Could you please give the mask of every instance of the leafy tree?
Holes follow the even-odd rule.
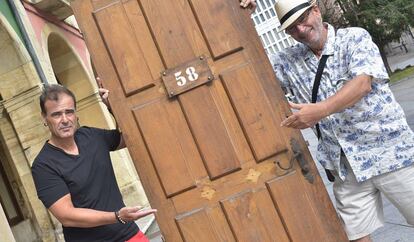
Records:
[[[348,26],[361,27],[367,30],[371,35],[374,41],[378,46],[383,60],[388,73],[392,73],[385,55],[385,47],[388,43],[399,40],[403,32],[410,31],[409,26],[414,26],[414,0],[326,0],[322,0],[318,5],[322,5],[323,15],[324,19],[338,28]]]

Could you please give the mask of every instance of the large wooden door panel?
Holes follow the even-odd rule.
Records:
[[[264,187],[255,191],[246,191],[240,194],[237,194],[226,199],[220,202],[221,205],[237,240],[238,241],[255,241],[259,242],[264,241],[289,241],[287,234],[284,228],[268,192]]]
[[[240,169],[240,162],[237,157],[236,152],[234,148],[223,120],[214,101],[212,94],[207,86],[202,86],[194,90],[183,94],[179,96],[179,100],[187,117],[187,119],[204,160],[208,172],[212,180],[216,178],[237,170]]]
[[[166,102],[164,104],[160,102],[153,102],[153,103],[145,105],[134,111],[136,119],[149,152],[167,197],[195,187],[195,180],[205,176],[205,171],[201,169],[202,165],[201,159],[186,123],[183,115],[178,104]]]
[[[287,149],[283,135],[277,135],[280,133],[274,124],[280,122],[280,117],[276,116],[275,111],[271,106],[263,91],[262,87],[259,82],[250,81],[258,79],[250,65],[246,65],[239,68],[220,75],[220,77],[224,84],[242,126],[245,131],[247,139],[251,147],[256,160],[260,162]]]
[[[156,217],[166,241],[318,241],[346,241],[346,237],[323,185],[299,132],[280,127],[281,118],[290,113],[289,109],[246,10],[240,9],[238,0],[72,0],[71,4],[78,22],[83,32],[96,69],[104,84],[111,91],[110,102],[151,205],[159,211]],[[214,75],[214,79],[198,86],[194,85],[170,99],[163,82],[162,73],[171,73],[172,69],[187,65],[203,55],[208,67]],[[304,157],[310,164],[310,176],[314,176],[313,183],[303,177],[301,168],[293,157],[290,143],[292,139],[299,141]],[[176,78],[182,73],[172,73]]]
[[[141,46],[138,43],[136,35],[124,34],[125,33],[133,33],[133,28],[129,23],[129,19],[126,10],[121,3],[115,3],[110,7],[106,8],[101,11],[96,12],[95,17],[97,25],[101,34],[102,39],[107,47],[116,71],[122,81],[123,88],[126,95],[129,95],[153,84],[153,78],[144,57]],[[116,39],[112,38],[114,36],[118,36]],[[122,46],[122,48],[117,47]]]
[[[226,223],[226,219],[219,206],[214,208],[200,209],[186,213],[176,217],[176,222],[182,236],[185,241],[201,241],[205,242],[214,241],[236,241],[230,228]]]
[[[238,27],[237,28],[238,21],[222,21],[230,16],[234,16],[239,10],[237,5],[231,6],[235,2],[215,0],[207,1],[189,0],[190,3],[193,8],[193,12],[202,31],[206,43],[209,48],[211,56],[216,60],[226,56],[234,52],[242,49],[241,40],[238,35],[237,31]]]

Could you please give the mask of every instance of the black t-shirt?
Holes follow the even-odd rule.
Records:
[[[113,212],[125,206],[119,189],[117,184],[110,157],[109,152],[115,150],[119,144],[120,140],[120,133],[116,130],[105,130],[87,127],[80,127],[75,134],[75,141],[78,147],[79,155],[71,155],[56,147],[46,142],[42,149],[36,158],[32,166],[32,172],[38,196],[45,206],[48,208],[66,194],[70,193],[74,207],[81,208],[88,208],[96,210]],[[78,242],[83,241],[87,242],[104,241],[126,241],[139,231],[138,227],[133,221],[124,225],[117,223],[90,228],[62,227],[66,242],[74,241]]]

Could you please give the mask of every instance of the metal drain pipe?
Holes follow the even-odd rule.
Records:
[[[40,62],[37,56],[33,46],[31,42],[21,17],[18,12],[16,4],[15,4],[14,0],[7,0],[9,6],[17,23],[20,30],[22,34],[22,36],[24,43],[33,62],[36,70],[39,76],[41,81],[44,85],[48,84],[46,77],[40,64]]]

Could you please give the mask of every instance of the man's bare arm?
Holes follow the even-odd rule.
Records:
[[[364,74],[357,76],[344,85],[336,94],[321,102],[306,104],[300,104],[290,103],[291,108],[299,110],[281,122],[281,126],[299,129],[307,128],[313,126],[322,119],[334,113],[340,112],[347,108],[352,106],[360,100],[371,91],[372,77]]]
[[[67,194],[54,203],[49,209],[49,210],[57,219],[63,226],[68,227],[88,228],[93,227],[110,224],[118,223],[115,215],[115,211],[111,212],[97,210],[84,208],[75,208],[73,205],[70,194]],[[140,218],[156,212],[156,209],[150,209],[143,211],[138,207],[124,207],[119,210],[119,215],[121,219],[127,222],[136,220]]]
[[[118,123],[113,115],[112,110],[110,106],[108,98],[109,96],[109,90],[108,90],[104,88],[103,87],[102,83],[99,77],[96,78],[99,87],[98,92],[103,102],[107,107],[108,111],[111,113],[114,118],[116,126],[116,129],[120,130],[119,129]],[[126,147],[126,145],[121,131],[121,137],[120,142],[116,150],[118,150]]]

